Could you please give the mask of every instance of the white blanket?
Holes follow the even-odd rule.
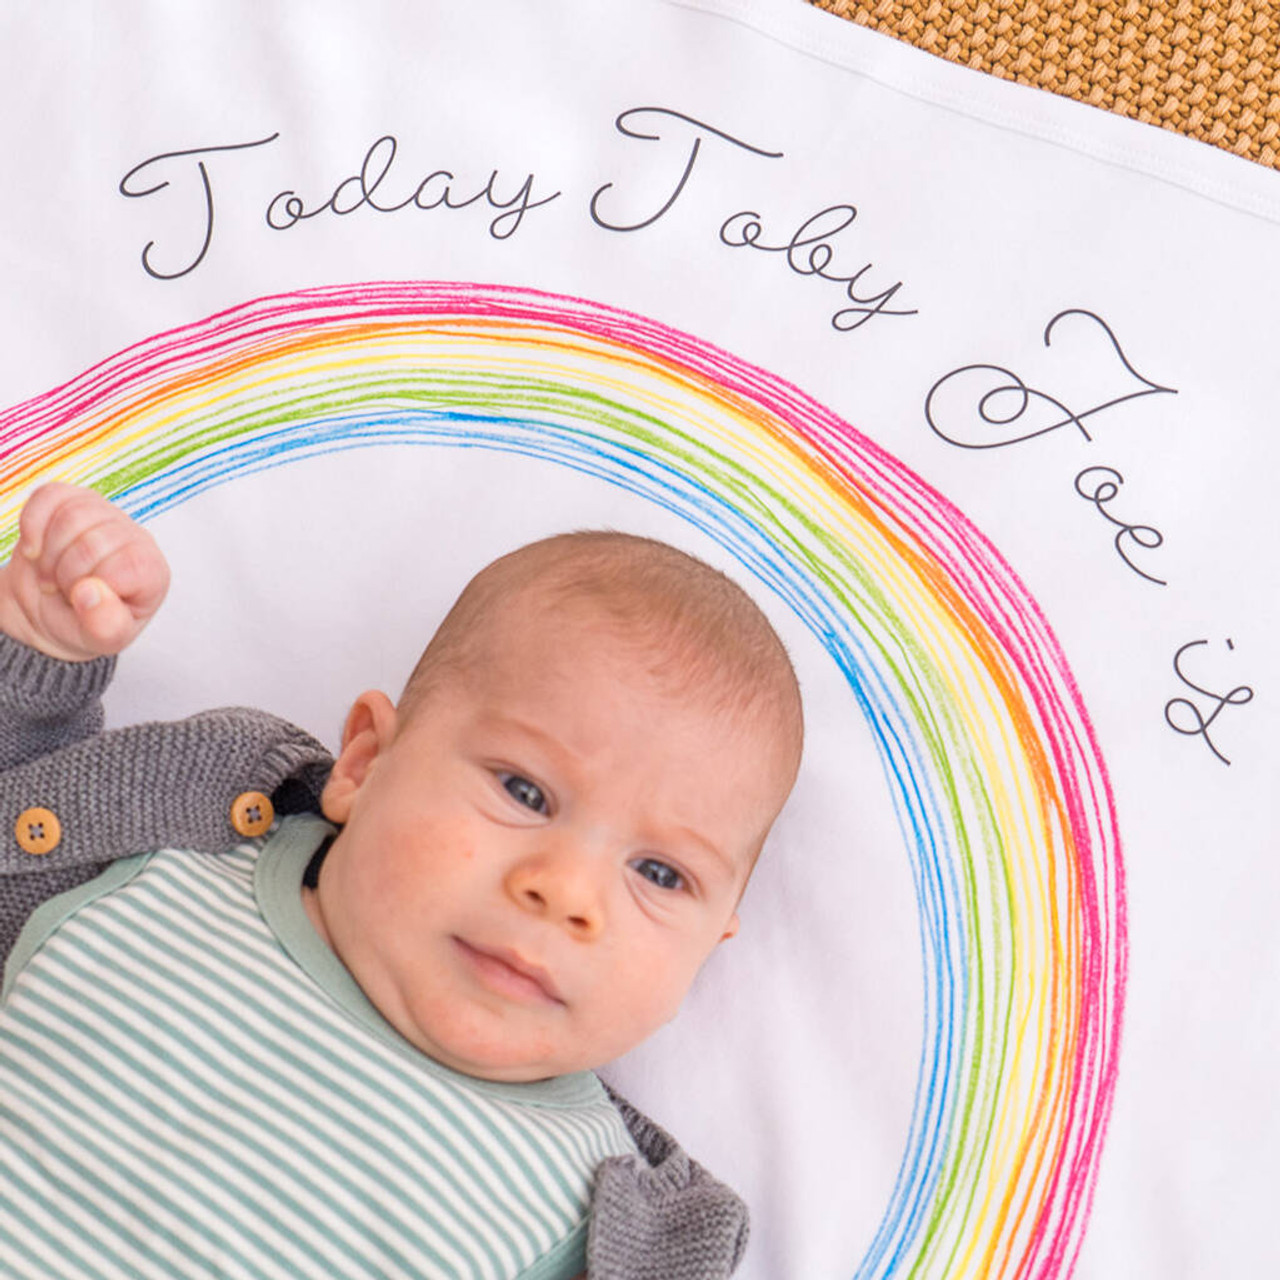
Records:
[[[802,778],[743,904],[743,933],[717,953],[677,1022],[606,1074],[746,1196],[754,1214],[748,1280],[985,1277],[1263,1276],[1280,1272],[1276,1234],[1277,854],[1280,527],[1275,496],[1280,176],[1190,141],[956,68],[796,3],[406,2],[66,4],[10,3],[0,10],[0,405],[2,551],[24,492],[51,476],[91,482],[151,523],[175,567],[171,601],[123,666],[108,709],[115,723],[239,701],[292,717],[334,745],[345,707],[363,687],[397,689],[460,584],[496,554],[555,529],[607,525],[664,537],[724,567],[757,595],[793,651],[807,700],[808,738]]]

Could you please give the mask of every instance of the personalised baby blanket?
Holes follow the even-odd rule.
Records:
[[[283,3],[10,4],[0,9],[0,430],[3,551],[29,488],[50,477],[91,483],[151,526],[174,566],[171,600],[124,662],[108,708],[112,724],[243,702],[293,719],[334,746],[349,701],[373,685],[395,693],[460,585],[493,556],[552,531],[605,525],[665,538],[724,568],[758,598],[792,651],[805,694],[808,729],[802,776],[742,904],[743,931],[716,953],[678,1020],[605,1075],[745,1196],[754,1214],[748,1280],[1258,1276],[1276,1273],[1273,1081],[1277,1015],[1277,511],[1274,495],[1280,177],[1204,145],[971,73],[785,0]]]

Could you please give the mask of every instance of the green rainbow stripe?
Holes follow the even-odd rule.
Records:
[[[1123,871],[1107,776],[1086,713],[1061,651],[1037,607],[1000,555],[955,508],[873,443],[786,383],[707,344],[638,316],[553,294],[468,284],[386,283],[306,291],[257,301],[130,347],[58,388],[1,414],[3,549],[12,547],[17,509],[31,485],[51,477],[89,483],[143,520],[235,476],[324,452],[394,443],[502,450],[570,467],[663,505],[711,535],[802,618],[846,676],[876,740],[900,820],[919,903],[925,1014],[916,1098],[896,1184],[875,1236],[851,1269],[860,1280],[876,1277],[1067,1277],[1082,1241],[1113,1094],[1127,963]]]

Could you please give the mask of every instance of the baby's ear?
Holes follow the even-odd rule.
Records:
[[[321,807],[324,817],[340,825],[348,820],[353,802],[366,781],[376,759],[390,744],[395,737],[396,715],[394,706],[386,695],[376,690],[361,694],[349,712],[344,726],[341,751],[321,795]]]

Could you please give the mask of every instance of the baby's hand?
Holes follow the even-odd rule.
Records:
[[[162,603],[170,582],[167,562],[150,534],[120,510],[93,491],[62,483],[49,483],[32,492],[19,517],[19,540],[10,561],[0,569],[0,630],[54,658],[77,662],[119,652],[130,644]]]

